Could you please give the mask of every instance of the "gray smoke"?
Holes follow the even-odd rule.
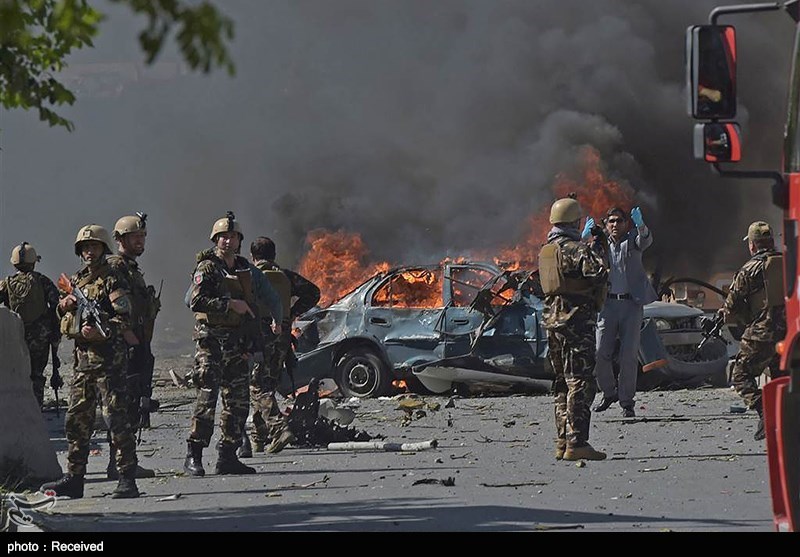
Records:
[[[48,128],[29,113],[2,113],[0,249],[7,253],[21,240],[32,242],[43,256],[41,271],[53,276],[80,266],[72,251],[73,236],[81,225],[94,221],[111,228],[118,217],[140,209],[150,214],[148,248],[141,261],[150,283],[165,278],[163,326],[174,326],[188,340],[189,312],[181,305],[196,251],[209,245],[207,236],[213,222],[231,208],[242,222],[247,240],[267,234],[278,242],[278,261],[293,267],[303,253],[306,232],[317,227],[361,232],[375,259],[401,263],[429,262],[477,248],[506,247],[522,237],[528,216],[550,204],[555,175],[575,170],[586,145],[598,150],[610,177],[633,186],[656,238],[648,264],[661,263],[665,273],[708,277],[711,272],[735,269],[747,255],[739,240],[750,221],[763,218],[778,226],[780,213],[769,204],[768,184],[722,180],[691,156],[692,121],[685,114],[683,51],[686,26],[706,22],[714,1],[510,0],[400,0],[392,2],[361,0],[238,0],[219,3],[236,22],[236,77],[144,73],[132,78],[130,70],[143,60],[134,37],[143,24],[118,7],[101,5],[110,15],[94,48],[72,59],[73,71],[86,74],[100,62],[128,69],[93,76],[75,107],[65,112],[77,125],[74,134]],[[779,169],[792,28],[789,17],[775,13],[728,18],[739,29],[740,115],[745,134],[746,168]],[[179,57],[169,49],[159,60],[173,63]]]

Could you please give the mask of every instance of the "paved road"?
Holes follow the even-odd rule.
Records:
[[[729,388],[639,393],[635,419],[623,419],[617,406],[593,417],[591,443],[609,453],[608,461],[580,464],[556,461],[553,456],[553,414],[550,396],[473,397],[455,399],[455,408],[444,408],[447,398],[426,396],[425,415],[408,422],[396,399],[363,401],[353,425],[390,441],[410,442],[437,439],[439,448],[411,453],[329,451],[325,449],[289,448],[277,455],[262,454],[247,460],[259,473],[252,476],[183,477],[182,470],[192,391],[176,389],[162,381],[156,390],[166,409],[153,416],[153,429],[145,431],[139,448],[142,465],[158,470],[157,478],[138,481],[143,497],[133,500],[113,500],[108,496],[116,484],[104,478],[107,455],[103,433],[96,438],[84,500],[61,500],[42,525],[53,531],[461,531],[519,531],[556,530],[577,531],[773,532],[765,447],[751,438],[758,419],[753,412],[731,414],[730,407],[742,404]],[[62,466],[65,461],[63,423],[48,413],[48,421]],[[455,485],[413,484],[419,480],[443,480],[453,477]],[[216,451],[207,450],[203,460],[211,471]]]

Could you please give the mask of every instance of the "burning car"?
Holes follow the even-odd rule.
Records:
[[[451,390],[455,384],[510,385],[545,391],[550,389],[554,374],[548,363],[546,333],[542,325],[542,294],[537,272],[503,270],[492,263],[468,262],[447,262],[437,265],[400,267],[376,274],[326,308],[314,308],[298,320],[296,382],[332,377],[346,396],[371,397],[386,394],[396,380],[439,394]],[[699,352],[696,348],[703,338],[702,310],[677,303],[656,302],[645,307],[640,360],[643,366],[659,360],[660,367],[642,376],[644,388],[661,381],[687,381],[693,385],[725,373],[728,357],[724,341],[713,337]]]
[[[310,310],[299,322],[297,381],[304,381],[312,377],[333,377],[345,395],[363,397],[385,394],[395,379],[421,385],[432,392],[445,392],[456,383],[479,382],[526,385],[536,388],[548,389],[553,378],[545,357],[547,348],[546,337],[541,324],[541,301],[525,286],[524,273],[510,273],[490,264],[476,263],[446,263],[441,265],[402,267],[377,274],[325,309]]]

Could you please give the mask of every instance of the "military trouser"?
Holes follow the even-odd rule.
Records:
[[[589,328],[582,334],[564,329],[548,330],[548,341],[549,359],[554,372],[555,418],[558,442],[564,442],[571,447],[579,447],[588,444],[591,413],[591,406],[596,390],[596,382],[593,374],[596,352],[594,328]]]
[[[128,399],[123,368],[111,368],[107,370],[93,371],[74,371],[70,387],[69,404],[65,421],[65,431],[68,444],[68,472],[77,475],[85,475],[88,458],[90,439],[94,429],[98,396],[101,398],[104,418],[110,429],[113,443],[117,449],[116,464],[120,477],[136,467],[137,461],[134,435],[128,419]]]
[[[240,336],[232,333],[200,335],[195,338],[197,347],[193,377],[197,395],[188,442],[203,444],[204,448],[209,446],[213,432],[217,399],[222,395],[222,409],[220,413],[220,426],[221,432],[220,447],[224,448],[240,446],[245,424],[249,411],[248,382],[248,362],[243,358],[244,344]]]
[[[44,371],[48,363],[51,346],[51,340],[52,336],[50,328],[41,319],[31,324],[25,326],[25,341],[28,349],[30,362],[30,377],[34,394],[40,408],[42,407],[44,395],[45,383]]]
[[[129,419],[135,432],[141,427],[150,427],[148,423],[142,423],[143,418],[148,422],[150,418],[144,416],[152,396],[152,382],[154,366],[154,359],[149,342],[129,347],[129,359],[127,371],[127,386],[129,394]]]
[[[287,426],[286,418],[279,410],[275,396],[275,392],[285,360],[286,355],[277,342],[268,343],[265,353],[265,361],[261,363],[255,363],[251,374],[250,393],[250,401],[253,411],[253,427],[250,433],[250,437],[254,446],[264,446],[271,440],[277,438]]]
[[[46,382],[45,380],[44,371],[48,363],[50,352],[50,343],[43,347],[35,345],[29,345],[30,362],[31,372],[30,376],[35,397],[40,408],[43,406],[44,391]]]
[[[742,398],[749,409],[761,410],[762,393],[758,385],[758,378],[765,372],[773,379],[785,375],[780,369],[780,356],[775,352],[775,342],[763,342],[742,338],[739,344],[739,351],[736,357],[732,372],[732,382],[737,392]]]

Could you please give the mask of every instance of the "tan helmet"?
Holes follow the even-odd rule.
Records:
[[[23,242],[13,248],[10,261],[12,265],[29,264],[34,264],[42,259],[37,254],[33,246],[26,242]]]
[[[551,207],[549,222],[552,224],[565,223],[570,223],[579,220],[582,216],[582,210],[577,200],[569,197],[556,200]]]
[[[210,235],[210,239],[213,243],[217,234],[224,232],[234,231],[239,233],[240,241],[243,241],[244,237],[241,231],[241,228],[232,211],[228,211],[225,217],[218,219],[214,224]]]
[[[147,214],[138,211],[135,215],[121,217],[116,223],[113,230],[114,239],[119,239],[126,234],[142,230],[146,230],[146,224]]]
[[[94,240],[103,243],[105,247],[104,252],[105,254],[109,254],[113,253],[111,247],[111,240],[108,231],[102,226],[95,224],[90,224],[81,228],[78,232],[75,242],[75,254],[80,256],[80,246],[81,242]]]

